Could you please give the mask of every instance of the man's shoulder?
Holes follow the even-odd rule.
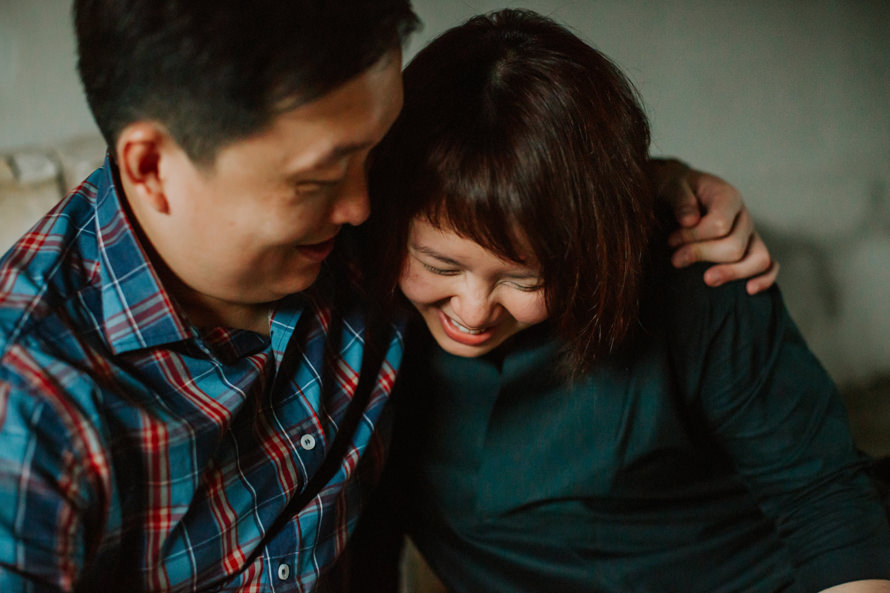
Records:
[[[8,348],[22,340],[37,327],[58,316],[62,310],[75,306],[79,295],[97,281],[99,257],[95,226],[95,207],[96,187],[94,174],[71,192],[45,215],[0,258],[0,356],[4,355]]]

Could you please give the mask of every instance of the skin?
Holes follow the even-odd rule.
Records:
[[[401,54],[394,49],[372,67],[320,98],[277,116],[265,130],[221,148],[212,166],[203,168],[193,163],[162,126],[154,122],[137,122],[124,129],[116,148],[125,196],[165,286],[184,308],[191,321],[199,326],[226,326],[268,333],[271,304],[286,296],[306,289],[313,283],[343,224],[360,225],[370,213],[365,170],[368,155],[395,120],[402,106]]]
[[[839,585],[823,590],[825,593],[890,593],[890,581],[886,580],[860,580]]]
[[[462,237],[450,230],[441,230],[421,218],[412,223],[407,254],[399,284],[403,293],[422,316],[429,330],[439,345],[447,352],[461,357],[476,357],[486,354],[514,335],[548,318],[538,266],[532,261],[520,263],[502,259],[473,241]]]
[[[660,198],[670,202],[680,227],[669,236],[669,245],[675,249],[671,262],[677,267],[685,267],[699,261],[722,262],[708,268],[704,276],[705,284],[714,287],[732,281],[747,278],[746,289],[752,295],[767,289],[775,282],[780,268],[779,263],[772,259],[764,242],[754,230],[754,223],[738,191],[719,177],[691,169],[686,164],[674,159],[653,159],[651,163],[651,170]]]

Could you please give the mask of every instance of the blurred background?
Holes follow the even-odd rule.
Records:
[[[528,0],[522,3],[500,1],[416,0],[414,6],[426,25],[408,46],[407,59],[437,33],[477,13],[513,5],[533,9],[560,21],[615,60],[639,88],[653,127],[653,154],[676,156],[727,179],[741,190],[774,256],[783,264],[779,281],[792,314],[812,347],[845,393],[859,442],[865,450],[890,455],[890,149],[890,3],[885,0],[670,1],[640,0]],[[69,0],[0,0],[0,249],[4,250],[37,218],[102,160],[104,149],[83,98],[76,72]]]

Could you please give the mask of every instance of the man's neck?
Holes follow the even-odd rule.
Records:
[[[252,331],[264,335],[269,335],[271,314],[274,303],[236,303],[216,298],[196,291],[185,284],[171,271],[155,249],[140,223],[138,214],[128,198],[126,183],[122,182],[117,167],[113,166],[113,172],[122,207],[126,216],[131,223],[138,239],[158,275],[161,284],[182,309],[191,324],[198,328],[207,329],[215,327],[222,327]]]
[[[198,328],[224,327],[248,330],[264,335],[269,335],[271,314],[274,304],[270,303],[246,304],[226,302],[206,295],[198,294],[185,287],[169,291],[184,311],[190,322]]]

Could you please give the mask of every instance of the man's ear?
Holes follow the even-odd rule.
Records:
[[[166,193],[161,161],[172,140],[169,135],[163,128],[152,122],[136,122],[125,127],[119,136],[116,148],[117,162],[122,185],[129,201],[138,200],[142,206],[163,214],[169,213],[169,204]]]

